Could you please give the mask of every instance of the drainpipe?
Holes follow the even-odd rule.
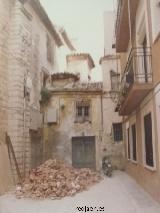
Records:
[[[25,99],[26,93],[25,95],[26,90],[25,92],[26,86],[26,76],[24,76],[24,92],[23,107],[23,148],[22,152],[23,166],[23,175],[25,178],[25,157],[26,143],[26,139],[25,135],[26,123],[25,125],[26,121],[26,116],[25,112],[26,106],[26,97]]]
[[[103,135],[104,126],[103,113],[103,92],[101,95],[101,129]]]

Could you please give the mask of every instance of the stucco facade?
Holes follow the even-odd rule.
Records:
[[[144,189],[148,191],[156,200],[160,201],[160,185],[159,178],[160,180],[159,147],[159,87],[159,61],[158,57],[159,53],[159,39],[158,35],[160,30],[157,23],[158,17],[158,5],[157,1],[146,1],[142,0],[140,1],[130,1],[130,10],[133,15],[136,11],[136,16],[130,17],[130,23],[128,27],[130,32],[129,38],[118,40],[120,38],[127,35],[122,32],[127,31],[124,27],[127,21],[124,17],[121,21],[117,22],[119,26],[119,30],[117,33],[117,52],[126,52],[121,54],[121,67],[125,67],[122,70],[122,88],[120,96],[121,104],[119,111],[123,116],[125,149],[125,153],[127,161],[126,168],[127,172],[134,177],[137,182],[142,185]],[[125,72],[131,73],[131,66],[132,61],[134,65],[133,72],[135,72],[134,80],[131,84],[131,76],[126,76],[126,83],[124,87]],[[127,10],[124,9],[121,13],[119,17],[127,13]],[[137,57],[137,61],[134,61],[134,57]],[[130,88],[127,84],[127,83],[132,85]],[[128,4],[124,0],[122,3]],[[124,91],[129,91],[125,95]],[[143,74],[145,70],[145,75]]]

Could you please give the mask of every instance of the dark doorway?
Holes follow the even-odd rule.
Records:
[[[96,154],[95,147],[95,137],[93,136],[86,136],[82,137],[73,137],[72,140],[72,164],[74,167],[81,168],[93,168],[93,170],[96,166],[95,152]]]
[[[38,131],[30,131],[31,143],[31,167],[34,168],[35,168],[41,164],[43,160],[43,147],[41,135]]]

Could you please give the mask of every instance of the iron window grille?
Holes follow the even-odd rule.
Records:
[[[119,142],[123,140],[123,136],[122,123],[113,123],[113,132],[114,140],[115,142]]]
[[[75,122],[83,123],[84,122],[89,121],[90,123],[90,116],[91,118],[90,111],[91,111],[90,108],[90,102],[88,101],[77,101],[76,104],[76,117]]]

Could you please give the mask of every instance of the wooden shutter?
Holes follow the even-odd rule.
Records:
[[[128,151],[128,159],[130,159],[130,129],[128,127],[127,132],[127,137]]]
[[[152,122],[151,113],[147,114],[144,118],[144,129],[145,143],[146,159],[146,163],[148,166],[152,166],[152,167],[154,166],[153,155],[153,148],[152,133]]]
[[[132,126],[132,142],[133,156],[133,160],[136,161],[137,159],[137,152],[136,139],[136,126],[134,123]]]

